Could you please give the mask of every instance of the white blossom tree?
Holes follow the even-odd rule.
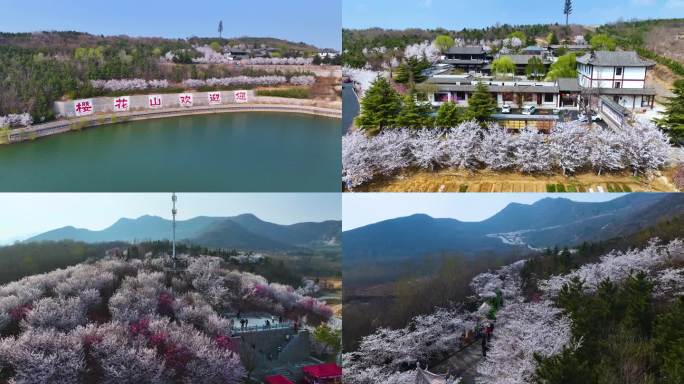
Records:
[[[391,130],[386,130],[371,139],[371,149],[373,157],[370,161],[373,167],[373,173],[377,173],[388,176],[404,168],[408,167],[411,163],[410,132],[406,129],[393,129]]]
[[[656,127],[655,124],[638,121],[632,125],[628,125],[616,130],[617,140],[619,141],[625,167],[631,168],[635,176],[639,173],[658,169],[664,165],[667,161],[669,156],[670,150],[669,140],[666,134]]]
[[[551,154],[544,135],[539,133],[535,130],[526,128],[521,130],[516,142],[515,157],[515,162],[518,169],[524,173],[543,172],[548,171],[551,167]]]
[[[588,142],[590,151],[588,160],[599,176],[604,170],[613,171],[618,170],[623,168],[622,155],[620,148],[620,144],[615,134],[612,130],[604,129],[592,129],[588,135]]]
[[[484,132],[480,146],[479,160],[492,170],[503,170],[511,168],[515,165],[515,150],[517,137],[508,132],[509,131],[495,124],[490,124]]]
[[[372,179],[374,174],[373,167],[373,153],[369,150],[373,147],[371,141],[364,133],[359,130],[353,130],[342,137],[342,163],[343,169],[342,176],[342,180],[346,185],[350,189],[362,184]]]
[[[482,132],[480,125],[473,121],[461,123],[457,126],[452,128],[447,131],[444,141],[445,150],[447,158],[446,164],[451,167],[467,169],[473,169],[477,167],[480,156],[480,143]]]
[[[410,149],[416,166],[433,170],[435,166],[443,165],[447,157],[446,144],[442,138],[442,133],[440,130],[424,128],[416,132],[410,139]]]
[[[560,123],[552,129],[549,136],[550,154],[555,164],[561,168],[564,176],[570,173],[574,173],[585,165],[591,149],[587,139],[586,128],[577,123]]]

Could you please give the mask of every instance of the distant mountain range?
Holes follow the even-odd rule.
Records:
[[[556,246],[574,246],[586,241],[598,241],[628,235],[670,217],[684,213],[684,194],[639,193],[626,195],[606,202],[577,202],[563,198],[545,198],[531,205],[512,203],[490,218],[479,222],[463,222],[455,219],[435,218],[422,214],[392,219],[343,232],[342,237],[344,262],[385,262],[395,260],[409,259],[446,252],[468,254],[478,254],[484,252],[502,253],[514,250],[537,249]]]
[[[308,222],[286,225],[280,225],[264,221],[252,214],[243,214],[232,217],[213,217],[201,216],[187,220],[177,221],[176,236],[177,240],[214,248],[235,248],[245,250],[276,251],[286,251],[331,245],[340,245],[341,221]],[[172,235],[172,221],[160,217],[146,215],[136,219],[122,218],[109,227],[102,230],[96,231],[68,226],[49,231],[30,238],[24,242],[71,240],[92,243],[118,241],[169,240]]]

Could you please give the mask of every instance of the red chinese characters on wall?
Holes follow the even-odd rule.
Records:
[[[130,97],[128,96],[121,96],[113,99],[113,110],[116,112],[124,112],[129,111],[130,107]]]
[[[163,104],[161,95],[149,95],[148,98],[148,104],[149,108],[155,109],[162,108]]]
[[[190,107],[193,106],[193,95],[189,93],[182,93],[184,94],[179,94],[179,102],[180,106],[186,107]]]
[[[238,91],[234,91],[234,101],[237,103],[244,103],[248,102],[248,100],[247,91],[243,90],[236,90]]]
[[[93,109],[93,104],[91,99],[85,99],[81,100],[75,100],[74,103],[74,112],[76,116],[82,116],[89,115],[93,114],[94,110]]]
[[[209,105],[216,105],[221,104],[221,93],[219,92],[208,92],[208,101]]]

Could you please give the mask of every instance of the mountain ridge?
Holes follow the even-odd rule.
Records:
[[[341,231],[341,220],[327,220],[319,222],[307,222],[284,225],[264,221],[251,213],[227,217],[199,216],[176,222],[176,238],[182,241],[209,247],[231,248],[266,251],[288,251],[325,245],[338,245]],[[22,242],[70,240],[92,243],[114,241],[170,240],[172,231],[172,222],[159,216],[143,215],[136,218],[122,217],[109,226],[101,230],[92,230],[70,226],[58,228],[30,237]]]
[[[450,252],[478,254],[485,252],[501,253],[557,246],[573,246],[585,241],[594,241],[628,234],[658,221],[684,212],[684,196],[671,196],[676,194],[649,193],[645,194],[629,194],[604,202],[576,202],[566,198],[544,198],[532,204],[511,203],[492,216],[479,222],[463,222],[455,219],[436,218],[423,214],[418,214],[386,220],[342,232],[344,261],[351,262],[400,260]]]

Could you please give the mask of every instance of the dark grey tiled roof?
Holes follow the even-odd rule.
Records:
[[[513,62],[517,65],[526,65],[530,59],[530,58],[535,57],[542,59],[543,64],[550,64],[549,60],[544,60],[542,56],[538,55],[528,55],[514,54],[511,54],[507,55],[502,55],[499,57],[507,56],[511,58]]]
[[[463,60],[465,59],[446,59],[442,61],[444,62],[444,63],[457,65],[461,64],[480,65],[486,63],[486,61],[481,59]]]
[[[562,92],[578,92],[581,90],[578,82],[577,78],[561,78],[557,79],[559,90]]]
[[[597,51],[593,53],[588,53],[581,57],[577,58],[577,62],[584,64],[589,64],[599,66],[612,66],[635,67],[652,66],[656,63],[652,61],[643,59],[638,56],[636,52],[632,51]]]
[[[551,45],[550,48],[553,49],[565,48],[569,50],[588,50],[590,49],[590,45],[584,44],[573,44],[563,45],[557,44],[559,45]]]
[[[599,94],[612,95],[656,95],[655,89],[649,88],[599,88]]]
[[[445,53],[448,54],[484,54],[485,52],[482,46],[453,46]]]
[[[560,89],[556,86],[544,86],[522,85],[491,85],[485,84],[490,92],[506,93],[510,92],[519,93],[558,93]],[[448,84],[435,82],[439,91],[462,91],[471,92],[475,90],[476,86],[475,84]]]

